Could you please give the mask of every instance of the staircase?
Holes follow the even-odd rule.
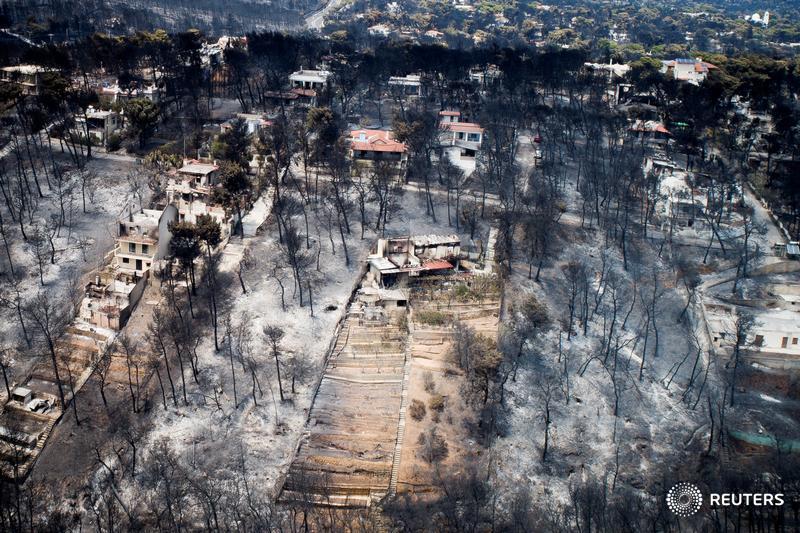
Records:
[[[409,319],[409,332],[406,345],[405,354],[405,363],[404,367],[400,409],[396,442],[393,456],[389,490],[388,492],[389,496],[395,496],[397,487],[405,429],[405,416],[407,408],[409,394],[408,394],[410,370],[411,366],[411,351],[413,343],[413,331],[411,322]]]

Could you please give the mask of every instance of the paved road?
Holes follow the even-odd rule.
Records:
[[[318,10],[313,12],[306,16],[305,24],[310,29],[314,29],[318,30],[323,27],[325,18],[328,14],[340,6],[343,0],[328,0],[325,6]]]
[[[42,46],[32,41],[26,37],[12,32],[7,29],[0,29],[0,32],[4,33],[12,37],[16,38],[29,45],[35,47],[39,48]]]
[[[14,150],[14,140],[10,140],[0,151],[0,160],[6,157]],[[56,123],[53,122],[35,134],[41,136],[45,130],[49,130],[54,127]],[[17,135],[15,138],[17,142],[20,146],[24,145],[24,135]]]

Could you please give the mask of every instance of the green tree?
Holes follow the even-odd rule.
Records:
[[[146,99],[135,99],[128,102],[125,106],[125,117],[128,122],[130,134],[137,137],[139,148],[144,148],[146,141],[153,133],[158,122],[159,116],[159,109],[154,103]]]
[[[238,164],[230,162],[223,162],[220,167],[219,182],[219,186],[214,190],[213,201],[222,205],[228,210],[236,212],[237,218],[237,224],[239,227],[241,237],[243,238],[243,227],[241,223],[242,217],[242,210],[249,205],[252,193],[252,186],[251,182],[243,168]]]
[[[201,253],[200,244],[197,228],[194,224],[187,222],[174,222],[168,227],[171,233],[170,246],[170,253],[179,261],[191,283],[192,293],[196,293],[194,262]]]
[[[212,153],[215,158],[236,163],[242,166],[247,166],[249,163],[249,155],[248,151],[250,144],[250,138],[247,131],[247,127],[246,123],[243,119],[237,118],[231,122],[230,128],[218,136],[212,146]]]

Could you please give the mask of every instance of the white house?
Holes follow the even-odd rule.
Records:
[[[290,83],[292,88],[320,90],[325,87],[328,80],[331,76],[331,72],[324,70],[306,70],[302,69],[293,73],[289,77]]]
[[[104,146],[107,145],[109,137],[114,133],[122,129],[123,125],[122,115],[114,111],[97,109],[90,106],[86,112],[86,116],[80,115],[76,115],[75,120],[80,128],[86,128],[88,135],[94,143]]]
[[[0,82],[14,84],[21,88],[25,94],[34,95],[38,95],[41,88],[42,78],[43,74],[54,71],[53,69],[37,65],[20,65],[18,66],[8,66],[0,68]]]
[[[248,135],[258,134],[262,130],[270,126],[272,122],[266,118],[266,116],[262,114],[242,113],[237,113],[235,118],[222,123],[221,128],[221,132],[225,132],[230,129],[234,120],[239,119],[244,121],[246,129]]]
[[[421,76],[418,74],[408,74],[408,75],[401,77],[394,76],[390,78],[388,83],[390,90],[393,94],[398,94],[406,96],[422,96],[422,91]]]
[[[177,171],[179,180],[187,183],[194,187],[211,187],[216,183],[216,179],[218,175],[219,167],[216,163],[209,163],[196,160],[185,160],[183,166]]]
[[[686,82],[698,85],[705,80],[711,70],[718,69],[715,65],[704,61],[699,58],[694,59],[682,58],[678,58],[673,60],[668,60],[662,61],[662,65],[661,72],[670,76],[677,80]]]
[[[480,149],[483,137],[484,129],[475,123],[460,121],[460,113],[456,111],[440,111],[440,133],[439,138],[442,145],[446,147],[455,147],[459,149],[459,153],[461,157],[474,158],[477,153]]]
[[[800,313],[793,310],[780,310],[778,311],[764,311],[756,315],[756,323],[748,340],[758,350],[772,353],[796,355],[800,356]]]
[[[114,263],[117,269],[141,276],[149,270],[155,261],[167,256],[170,237],[169,224],[177,219],[177,208],[169,204],[163,211],[149,209],[145,209],[140,212],[130,212],[128,216],[118,221],[118,234],[114,251]]]

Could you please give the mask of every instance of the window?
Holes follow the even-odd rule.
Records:
[[[763,346],[764,340],[764,339],[763,335],[756,335],[755,338],[754,345],[759,347]]]
[[[131,253],[135,253],[136,251],[136,247],[135,243],[128,243],[128,251]]]
[[[149,252],[149,245],[145,244],[143,244],[142,247],[142,253],[144,254],[148,254]]]
[[[792,339],[792,345],[797,345],[798,343],[798,338],[796,337]]]
[[[787,348],[788,344],[788,337],[783,337],[781,343],[781,348]]]
[[[123,257],[122,260],[122,261],[124,264],[128,264],[130,261],[131,260],[127,257]]]
[[[468,141],[473,142],[480,142],[480,135],[476,133],[469,133],[468,136]]]

